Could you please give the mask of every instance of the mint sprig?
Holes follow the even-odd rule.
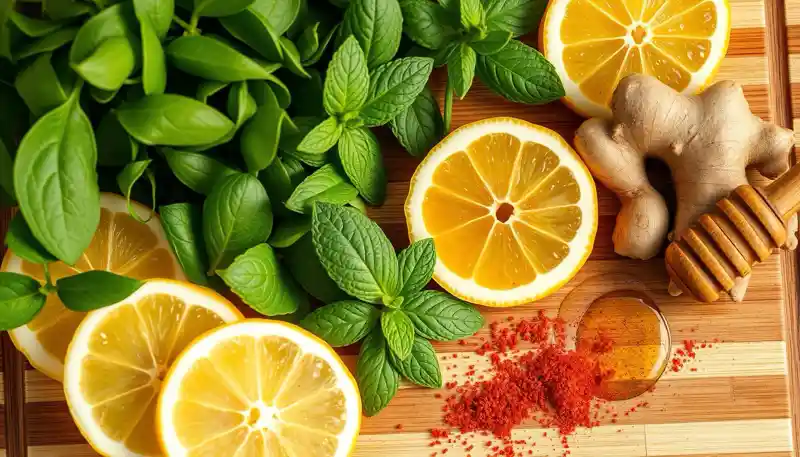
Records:
[[[397,255],[386,236],[377,224],[355,209],[316,201],[312,215],[312,241],[316,254],[329,278],[345,293],[359,299],[337,301],[312,312],[300,324],[335,347],[354,344],[363,340],[356,376],[361,391],[364,411],[368,415],[374,415],[387,406],[397,390],[400,375],[418,385],[435,388],[441,386],[441,372],[435,351],[427,339],[446,341],[471,336],[483,326],[485,320],[473,306],[442,292],[422,290],[432,278],[436,261],[435,245],[431,239],[417,241]]]

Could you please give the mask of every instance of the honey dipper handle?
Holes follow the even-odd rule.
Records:
[[[769,185],[764,191],[768,199],[775,208],[780,214],[783,220],[786,221],[800,209],[800,164],[797,164]]]

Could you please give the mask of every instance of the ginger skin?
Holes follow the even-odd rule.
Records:
[[[724,81],[714,84],[698,96],[684,96],[651,76],[633,75],[621,80],[611,100],[612,119],[595,118],[585,121],[576,133],[576,148],[595,177],[618,196],[622,204],[613,234],[614,249],[618,254],[638,259],[649,259],[658,254],[664,243],[669,225],[669,213],[663,197],[651,186],[645,171],[645,159],[649,157],[660,159],[670,168],[677,198],[674,232],[681,233],[701,214],[711,211],[718,200],[726,196],[738,186],[747,183],[746,168],[752,166],[767,178],[775,178],[787,170],[794,140],[792,131],[763,121],[751,113],[741,87],[733,81]],[[786,247],[794,249],[796,245],[797,216],[790,221]],[[735,300],[742,300],[749,278],[743,278],[731,292]],[[676,296],[680,291],[672,285],[669,292]]]

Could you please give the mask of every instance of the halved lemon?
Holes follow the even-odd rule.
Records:
[[[487,306],[512,306],[527,303],[548,295],[572,278],[585,262],[592,248],[597,226],[597,199],[593,178],[576,153],[556,132],[514,118],[493,118],[462,126],[433,148],[412,177],[405,209],[411,241],[433,237],[438,257],[434,277],[441,286],[462,299]]]
[[[73,267],[61,262],[50,264],[49,269],[53,281],[63,277],[90,270],[105,270],[139,279],[155,278],[184,279],[184,275],[170,248],[157,215],[144,225],[129,215],[125,198],[115,194],[103,193],[100,200],[101,206],[100,222],[91,244]],[[56,294],[51,294],[42,310],[30,323],[9,332],[11,338],[16,347],[27,357],[31,365],[55,380],[62,380],[66,350],[75,330],[86,314],[72,311],[64,307]],[[2,271],[6,271],[26,274],[44,282],[43,270],[41,266],[24,261],[9,250],[2,261]],[[143,218],[149,217],[150,209],[132,201],[132,208]]]
[[[65,396],[72,416],[81,432],[96,452],[109,457],[162,456],[158,443],[155,421],[157,398],[167,371],[180,352],[196,337],[218,326],[243,319],[242,314],[227,299],[208,289],[183,282],[168,280],[149,280],[136,292],[118,304],[88,313],[77,329],[67,352],[64,381]],[[208,396],[219,389],[218,385],[210,384],[205,386]]]
[[[277,321],[251,319],[219,328],[198,339],[182,353],[167,376],[158,406],[158,431],[164,452],[169,457],[227,456],[248,457],[349,457],[360,429],[361,403],[357,386],[349,371],[329,346],[316,337],[293,325]]]
[[[551,0],[549,4],[540,29],[542,51],[560,75],[566,91],[565,103],[578,113],[587,116],[610,116],[609,103],[619,80],[629,74],[640,73],[652,75],[678,91],[689,94],[697,93],[711,82],[726,53],[730,34],[730,7],[727,0]]]

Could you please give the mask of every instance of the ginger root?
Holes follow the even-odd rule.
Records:
[[[613,234],[614,249],[620,255],[640,259],[648,259],[657,255],[664,243],[669,225],[669,213],[664,199],[651,185],[645,172],[645,159],[651,157],[663,160],[671,170],[677,199],[677,209],[673,233],[680,233],[700,215],[713,209],[716,202],[740,185],[748,183],[745,169],[751,165],[767,178],[774,178],[787,170],[794,140],[792,131],[764,121],[752,114],[741,87],[733,81],[724,81],[714,84],[698,96],[684,96],[651,76],[633,75],[621,80],[611,100],[612,119],[595,118],[585,121],[576,133],[576,148],[595,177],[618,196],[622,204]],[[789,222],[789,234],[785,247],[793,249],[797,246],[797,216]],[[749,278],[742,278],[730,293],[735,300],[742,300]],[[676,296],[681,291],[671,284],[669,292]]]

